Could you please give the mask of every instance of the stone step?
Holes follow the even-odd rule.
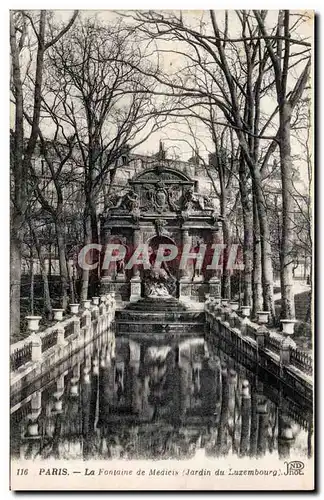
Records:
[[[204,323],[166,323],[168,324],[160,323],[151,323],[147,322],[131,323],[124,322],[120,323],[115,323],[115,332],[124,332],[137,333],[144,332],[148,333],[173,332],[193,332],[202,333],[204,330]]]
[[[187,308],[175,298],[171,297],[173,298],[161,299],[148,298],[140,299],[139,301],[128,304],[125,310],[134,311],[134,310],[141,311],[147,311],[145,312],[153,311],[157,312],[158,311],[187,311]]]
[[[119,321],[115,321],[115,325],[143,325],[141,324],[148,325],[161,325],[166,324],[170,326],[185,325],[202,325],[206,324],[202,321],[182,321],[178,322],[156,321],[146,320],[142,321],[142,320],[137,321],[117,320]]]
[[[204,312],[178,312],[166,311],[150,312],[122,310],[116,312],[116,316],[115,321],[140,322],[144,321],[161,322],[187,322],[204,322]]]

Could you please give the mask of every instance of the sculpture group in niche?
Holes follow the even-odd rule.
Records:
[[[179,186],[173,185],[167,187],[163,181],[159,180],[155,185],[151,184],[142,185],[143,197],[142,211],[146,212],[150,211],[151,212],[161,213],[169,211],[175,211],[179,210],[179,206],[177,202],[182,192],[179,190]]]
[[[214,208],[208,196],[197,193],[195,193],[193,187],[186,188],[183,192],[179,185],[173,184],[167,185],[160,179],[156,184],[145,184],[141,186],[142,192],[142,201],[139,195],[134,189],[130,189],[125,193],[121,195],[115,195],[110,196],[106,205],[106,210],[115,209],[125,210],[134,215],[139,215],[140,211],[145,212],[155,212],[157,213],[185,211],[190,212],[210,210]]]
[[[149,259],[151,267],[150,270],[145,271],[144,276],[144,287],[145,295],[152,298],[166,298],[170,297],[175,294],[176,288],[176,278],[172,274],[166,262],[165,261],[161,262],[160,266],[155,266],[156,260],[156,252],[151,246],[149,249]]]
[[[207,209],[212,209],[214,208],[208,196],[200,194],[194,192],[194,189],[191,187],[185,191],[182,201],[182,209],[190,212],[196,210],[203,211]]]
[[[129,189],[127,192],[120,195],[116,194],[111,195],[108,199],[106,206],[106,210],[113,209],[111,208],[126,210],[132,213],[138,211],[140,208],[140,202],[139,195],[133,189]]]
[[[204,253],[201,253],[201,247],[204,243],[204,239],[200,237],[197,237],[195,243],[194,250],[197,254],[197,258],[193,261],[193,273],[192,280],[195,281],[203,281],[202,268],[203,261],[204,257]]]

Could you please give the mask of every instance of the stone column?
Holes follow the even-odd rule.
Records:
[[[187,229],[182,229],[182,252],[186,245],[191,245],[192,243],[192,238],[189,234],[189,230]],[[189,274],[189,269],[188,271],[187,265],[184,269],[180,269],[180,276],[181,280],[187,280],[191,278]]]
[[[216,298],[219,302],[221,298],[221,282],[218,275],[218,270],[216,269],[211,269],[210,272],[209,286],[209,290],[210,296]],[[211,244],[214,245],[218,243],[218,231],[214,230],[212,230]]]
[[[242,422],[241,426],[240,447],[240,455],[245,457],[248,453],[249,445],[250,416],[251,410],[251,397],[249,389],[249,383],[246,379],[242,383],[242,391],[241,408]]]
[[[139,300],[141,296],[141,283],[140,272],[137,265],[135,265],[132,270],[131,287],[130,301],[133,302]],[[138,246],[142,243],[142,234],[140,229],[135,229],[133,233],[133,251],[135,251]]]
[[[179,297],[183,299],[184,298],[191,298],[191,276],[190,278],[188,267],[187,269],[187,265],[184,269],[180,269],[179,272],[180,279],[179,284]],[[187,229],[182,229],[182,253],[184,248],[187,245],[191,245],[192,243],[192,238],[189,234],[189,230]]]
[[[42,355],[42,341],[38,333],[39,327],[39,322],[42,318],[39,316],[26,316],[26,318],[28,322],[28,329],[31,333],[31,340],[32,350],[31,357],[33,362],[37,362],[41,361]]]
[[[257,413],[259,417],[258,429],[257,448],[257,456],[264,456],[266,452],[269,421],[268,404],[266,399],[262,397],[259,400],[257,406]]]
[[[108,268],[109,269],[102,269],[101,272],[101,278],[105,280],[106,281],[111,281],[112,279],[112,270]],[[105,230],[104,243],[104,251],[105,253],[106,247],[106,246],[109,242],[111,235],[111,230],[110,228]],[[104,253],[103,257],[104,260],[105,255]]]

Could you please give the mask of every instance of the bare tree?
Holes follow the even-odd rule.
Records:
[[[57,29],[52,25],[48,27],[46,10],[36,14],[23,11],[10,11],[10,34],[12,95],[14,107],[14,131],[12,135],[11,173],[12,189],[11,223],[10,276],[11,283],[10,298],[10,311],[11,333],[18,333],[20,322],[20,293],[21,271],[21,248],[25,223],[26,191],[26,182],[30,163],[37,141],[40,116],[45,52],[56,44],[67,32],[73,24],[77,15],[76,11],[66,25]],[[27,40],[30,36],[34,36],[36,47],[36,61],[34,65],[34,86],[32,94],[32,119],[28,139],[25,135],[24,113],[26,104],[24,97],[24,78],[22,70],[22,53]],[[32,67],[28,66],[29,73]]]
[[[186,19],[184,14],[177,15],[173,12],[141,12],[131,16],[137,20],[144,34],[152,39],[176,40],[185,46],[185,49],[178,48],[169,50],[183,56],[186,66],[171,74],[161,74],[155,75],[165,93],[172,87],[172,94],[186,100],[187,107],[202,106],[208,98],[218,111],[219,123],[233,128],[236,132],[245,162],[251,177],[256,210],[254,220],[258,222],[260,233],[263,299],[263,305],[274,317],[272,254],[266,202],[263,191],[263,171],[280,142],[280,108],[274,99],[270,107],[272,91],[276,84],[276,75],[273,64],[272,52],[281,47],[284,39],[286,47],[291,44],[299,48],[293,52],[286,51],[285,71],[284,80],[287,79],[287,74],[298,68],[298,64],[306,57],[310,46],[309,42],[300,37],[297,30],[300,19],[291,26],[288,38],[282,34],[279,21],[274,20],[270,26],[270,33],[266,33],[262,27],[266,25],[267,11],[259,11],[258,16],[249,11],[236,11],[230,14],[225,12],[223,19],[221,14],[210,11],[209,23],[205,12],[200,20]],[[301,83],[305,78],[303,70],[291,93],[286,95],[291,112],[300,98]],[[237,17],[241,27],[241,33],[230,36],[229,31],[231,15]],[[188,74],[190,70],[195,72],[199,67],[201,78],[189,78]],[[205,84],[206,74],[212,83],[208,89]],[[282,61],[284,56],[282,51],[277,57]]]
[[[293,288],[293,261],[292,257],[294,241],[294,224],[293,220],[294,204],[292,178],[291,137],[291,125],[294,108],[301,98],[307,83],[310,70],[310,48],[302,51],[302,60],[307,60],[293,88],[289,89],[289,68],[291,64],[292,52],[296,43],[300,46],[300,40],[294,41],[291,36],[291,22],[290,11],[279,11],[276,32],[276,41],[275,46],[270,42],[268,31],[266,27],[266,16],[262,16],[259,11],[254,11],[257,21],[272,63],[275,79],[275,84],[279,115],[279,127],[277,138],[279,144],[282,188],[282,227],[281,250],[280,254],[281,260],[281,314],[283,318],[295,318],[295,313]],[[300,65],[301,59],[296,62]]]
[[[82,170],[82,183],[85,207],[83,216],[84,224],[84,244],[99,242],[97,204],[99,195],[104,183],[110,184],[120,163],[120,159],[125,150],[129,151],[143,142],[158,128],[165,118],[157,116],[155,103],[148,89],[154,82],[149,80],[144,82],[136,67],[144,57],[140,49],[134,45],[131,31],[124,29],[121,23],[114,26],[104,25],[95,19],[88,19],[77,24],[48,54],[48,66],[47,95],[43,102],[44,113],[61,128],[60,138],[64,140],[69,133],[75,138],[75,146],[72,157],[76,168]],[[83,270],[82,300],[87,297],[89,274],[88,270]],[[90,275],[91,292],[95,292],[98,283],[98,269]],[[91,263],[98,262],[99,256],[93,252],[91,256]]]

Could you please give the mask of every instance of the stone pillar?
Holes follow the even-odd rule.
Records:
[[[71,382],[70,389],[70,395],[73,397],[75,397],[79,395],[79,390],[80,370],[80,363],[78,362],[73,368],[73,376],[71,379],[70,384]]]
[[[280,346],[280,361],[281,365],[289,365],[290,363],[290,349],[291,345],[289,340],[291,339],[287,338],[284,338],[281,343]]]
[[[36,420],[39,416],[42,410],[42,394],[40,390],[39,390],[32,395],[31,400],[31,413],[29,416],[32,420]]]
[[[31,357],[33,362],[37,362],[41,360],[42,354],[42,343],[41,338],[40,338],[38,333],[37,333],[39,329],[39,322],[42,318],[39,316],[27,316],[26,318],[28,322],[28,329],[31,333],[31,340],[32,352]]]
[[[239,327],[240,330],[242,335],[243,336],[247,335],[247,330],[248,326],[250,323],[250,321],[248,317],[244,317],[241,322],[241,325]]]
[[[182,250],[183,252],[183,248],[187,245],[191,245],[192,243],[192,238],[189,234],[189,230],[187,229],[182,229]],[[191,277],[188,269],[187,266],[183,269],[180,269],[180,279],[183,280],[187,280],[191,279]]]
[[[62,347],[67,344],[66,340],[65,339],[65,330],[64,326],[60,325],[59,325],[57,329],[57,345]]]
[[[286,418],[279,414],[278,433],[278,450],[279,458],[282,459],[290,458],[290,453],[291,447],[294,442],[294,438],[293,431]]]
[[[242,382],[241,414],[242,418],[241,430],[240,443],[240,456],[245,456],[248,454],[249,446],[250,416],[251,412],[251,397],[249,387],[249,383],[247,379]]]
[[[102,269],[101,272],[101,279],[103,279],[106,281],[111,281],[112,279],[112,269],[110,269],[110,265],[108,269]],[[106,250],[106,246],[109,242],[111,237],[111,230],[110,228],[105,230],[104,243],[105,247],[104,251]],[[103,259],[105,258],[105,254],[104,253]],[[104,261],[104,259],[102,263],[103,265]]]
[[[81,336],[80,335],[80,318],[78,316],[74,316],[73,321],[73,334],[77,337]]]
[[[238,315],[234,312],[236,311],[232,311],[229,315],[228,321],[231,327],[234,328],[236,327]]]
[[[257,407],[257,413],[259,417],[258,431],[257,450],[257,456],[264,456],[266,452],[268,432],[269,420],[268,405],[267,401],[263,396],[258,400]]]
[[[266,327],[262,326],[255,331],[255,336],[258,348],[263,348],[265,344],[265,339],[269,334],[269,332]]]
[[[186,265],[184,269],[179,269],[179,276],[180,278],[179,283],[179,298],[191,298],[191,277],[188,269]],[[182,246],[182,253],[185,245],[192,245],[192,238],[189,234],[189,229],[182,229],[182,236],[181,240]]]
[[[141,297],[141,283],[140,272],[137,265],[134,265],[132,270],[131,287],[130,301],[133,302],[139,300]],[[135,229],[133,233],[133,250],[135,251],[138,246],[142,243],[142,234],[140,230],[141,229]]]
[[[83,312],[82,316],[85,317],[85,324],[84,337],[84,341],[88,341],[91,337],[92,326],[91,321],[91,313],[89,309],[87,309]]]

